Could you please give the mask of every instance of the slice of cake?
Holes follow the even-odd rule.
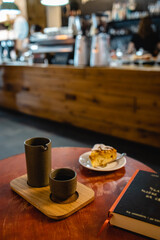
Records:
[[[113,161],[117,158],[117,150],[110,146],[107,146],[103,144],[95,144],[91,151],[91,154],[89,156],[91,163],[93,167],[104,167],[109,163]]]

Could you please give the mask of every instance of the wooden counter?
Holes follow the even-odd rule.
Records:
[[[108,67],[102,68],[80,68],[61,66],[46,66],[42,65],[26,66],[8,66],[0,65],[0,106],[19,111],[28,114],[60,122],[66,122],[76,126],[122,138],[154,146],[160,147],[160,67],[137,67],[131,66],[115,68]]]

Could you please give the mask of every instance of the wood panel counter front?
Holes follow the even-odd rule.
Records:
[[[131,66],[115,68],[108,67],[102,68],[80,68],[65,66],[46,66],[42,65],[24,66],[15,66],[0,65],[0,106],[16,110],[28,114],[60,122],[69,123],[73,125],[118,137],[150,145],[160,147],[160,68],[156,67],[137,67]]]

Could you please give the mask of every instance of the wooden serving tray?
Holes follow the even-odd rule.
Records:
[[[12,190],[14,191],[39,210],[48,217],[59,220],[60,219],[64,219],[88,204],[94,200],[94,191],[86,186],[78,182],[77,183],[77,191],[76,196],[74,201],[73,196],[70,201],[66,201],[58,203],[57,202],[53,202],[50,197],[50,188],[49,186],[40,188],[36,188],[30,187],[27,183],[27,174],[10,181],[10,185]]]

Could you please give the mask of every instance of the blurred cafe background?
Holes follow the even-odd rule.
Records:
[[[159,169],[160,137],[160,0],[0,0],[0,133],[1,150],[0,159],[24,151],[23,144],[25,139],[39,135],[49,137],[53,140],[55,146],[76,146],[91,147],[97,143],[103,143],[107,145],[113,145],[120,152],[127,152],[128,155],[146,163],[155,169]]]
[[[149,60],[151,64],[159,64],[160,59],[159,54],[160,47],[158,43],[160,38],[160,0],[143,0],[139,1],[135,0],[72,0],[68,1],[42,0],[14,0],[1,0],[0,13],[0,62],[6,62],[15,61],[32,63],[61,64],[79,66],[104,66],[111,65],[128,64],[132,63],[139,64],[138,60]],[[138,49],[134,48],[132,52],[128,52],[128,46],[134,34],[138,33],[140,19],[149,16],[151,21],[151,27],[153,31],[157,36],[157,41],[153,44],[157,44],[155,54],[151,53],[142,45]]]

